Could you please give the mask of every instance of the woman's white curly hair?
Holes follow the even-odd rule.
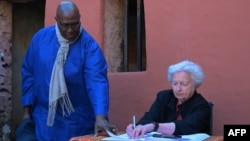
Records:
[[[201,85],[204,80],[204,73],[201,67],[197,64],[189,60],[186,60],[182,61],[176,64],[170,65],[168,69],[168,80],[171,84],[173,80],[173,75],[178,72],[182,72],[181,71],[189,73],[191,76],[196,88],[197,88]]]

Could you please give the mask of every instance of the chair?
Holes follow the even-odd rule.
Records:
[[[209,105],[211,109],[210,112],[211,112],[210,123],[209,122],[210,126],[209,124],[210,128],[209,135],[211,135],[212,137],[213,131],[213,109],[214,103],[212,102],[208,102]]]

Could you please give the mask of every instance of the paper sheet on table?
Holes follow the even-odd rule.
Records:
[[[195,133],[197,134],[183,135],[182,134],[182,138],[186,138],[190,140],[191,141],[201,141],[206,139],[210,137],[211,136],[205,133]]]
[[[114,134],[108,130],[106,130],[106,133],[111,137],[115,137],[118,136]]]
[[[210,137],[208,134],[202,133],[193,134],[187,135],[182,135],[182,138],[175,139],[165,138],[160,138],[152,137],[153,134],[160,134],[156,132],[152,132],[150,133],[149,133],[145,135],[144,136],[144,137],[136,139],[129,139],[127,135],[128,134],[115,135],[113,134],[112,136],[105,138],[104,138],[100,141],[201,141],[206,139]]]
[[[144,140],[148,137],[152,137],[153,133],[154,134],[158,132],[153,132],[149,133],[145,135],[143,135],[145,136],[137,139],[129,139],[128,135],[127,134],[115,135],[112,133],[109,135],[110,137],[103,138],[101,141],[146,141]],[[106,132],[109,134],[109,133],[107,130]]]

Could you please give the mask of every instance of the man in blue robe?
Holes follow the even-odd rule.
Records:
[[[24,114],[23,119],[32,119],[35,126],[35,133],[38,141],[67,141],[72,137],[96,133],[102,130],[109,130],[113,132],[117,131],[116,126],[109,123],[108,119],[109,99],[109,84],[107,76],[107,64],[103,53],[98,44],[83,28],[80,21],[80,14],[76,5],[72,2],[68,1],[64,1],[59,4],[57,9],[55,26],[46,27],[38,31],[33,37],[23,61],[22,70],[22,103],[24,110]]]

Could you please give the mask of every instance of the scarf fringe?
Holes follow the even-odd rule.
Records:
[[[52,126],[54,122],[54,119],[57,107],[57,101],[52,102],[49,106],[49,111],[47,119],[47,124],[48,126]]]
[[[61,107],[63,112],[63,116],[67,116],[71,113],[74,112],[74,109],[72,104],[67,93],[66,95],[65,93],[64,97],[62,97],[59,101]]]
[[[52,102],[49,106],[49,111],[47,120],[47,124],[48,126],[52,126],[54,122],[54,120],[56,113],[58,102],[59,101],[61,107],[63,112],[63,117],[70,115],[73,111],[74,113],[74,108],[72,104],[68,95],[68,94],[65,93],[63,97],[62,97],[57,101]]]

